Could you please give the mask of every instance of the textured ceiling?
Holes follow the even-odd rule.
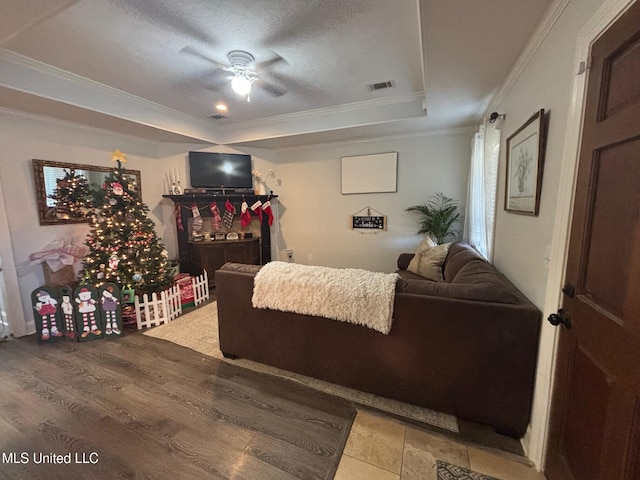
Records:
[[[120,118],[124,130],[134,123],[146,126],[140,136],[162,141],[162,132],[169,132],[165,141],[187,138],[214,143],[241,143],[273,147],[367,136],[381,134],[388,123],[391,131],[453,128],[476,123],[544,13],[550,0],[460,0],[452,3],[440,0],[236,0],[232,1],[193,0],[178,2],[168,0],[3,0],[0,4],[0,82],[0,107],[73,121],[71,106],[78,108],[77,122],[118,131],[116,124]],[[254,86],[250,104],[232,92],[224,69],[228,52],[237,48],[254,54],[260,79]],[[229,105],[228,119],[210,120],[216,101]],[[395,87],[370,93],[365,85],[393,79]],[[12,89],[29,95],[11,96]]]

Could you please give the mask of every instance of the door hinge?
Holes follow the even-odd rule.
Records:
[[[577,75],[581,75],[591,68],[592,64],[592,56],[588,56],[586,60],[579,63]]]

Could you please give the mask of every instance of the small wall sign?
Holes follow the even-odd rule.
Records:
[[[387,229],[387,216],[369,207],[365,207],[351,216],[350,227],[353,230],[362,233],[378,233],[379,231],[383,231]]]
[[[386,216],[355,216],[355,215],[351,217],[352,221],[352,229],[382,230],[386,230]]]

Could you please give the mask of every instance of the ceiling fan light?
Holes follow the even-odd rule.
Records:
[[[249,94],[251,90],[251,81],[247,78],[245,76],[241,76],[237,75],[231,80],[231,84],[232,88],[237,95],[245,96]]]

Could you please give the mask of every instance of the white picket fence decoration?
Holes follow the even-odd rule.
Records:
[[[182,308],[180,300],[179,286],[175,285],[159,293],[154,292],[149,299],[148,293],[142,296],[142,302],[136,294],[134,303],[136,312],[137,330],[144,328],[165,324],[174,319],[182,313]]]
[[[180,291],[178,285],[175,285],[164,291],[168,294],[166,295],[167,309],[169,318],[169,322],[182,314],[182,307],[180,295]]]
[[[158,293],[153,293],[150,299],[147,293],[142,296],[142,302],[136,294],[134,303],[136,313],[137,329],[151,327],[170,322],[182,314],[182,307],[179,288],[177,284],[168,289]],[[196,306],[209,299],[208,275],[205,269],[203,274],[197,277],[192,277],[192,285],[194,296],[194,305]]]
[[[203,269],[203,274],[197,277],[192,277],[192,284],[194,296],[194,305],[197,306],[204,301],[209,299],[208,276],[207,271]]]

